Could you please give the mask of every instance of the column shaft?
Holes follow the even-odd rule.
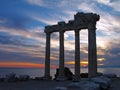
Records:
[[[49,79],[50,77],[50,33],[46,33],[46,46],[45,59],[45,78]]]
[[[80,41],[79,30],[75,30],[75,79],[74,77],[75,81],[78,80],[76,81],[80,80]]]
[[[88,69],[89,67],[88,72],[88,76],[91,77],[97,76],[97,55],[96,51],[97,53],[96,48],[96,29],[88,29],[88,58],[89,64]]]
[[[59,74],[57,78],[57,80],[65,80],[64,71],[64,31],[60,31],[59,34],[60,35],[59,42],[60,40],[59,45],[60,45],[59,50]]]

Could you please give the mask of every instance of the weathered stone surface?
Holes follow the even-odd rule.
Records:
[[[108,89],[109,88],[111,84],[111,80],[109,78],[102,76],[98,76],[100,77],[91,78],[91,81],[96,83],[99,84],[101,89]]]
[[[67,88],[65,87],[57,87],[53,90],[67,90]]]
[[[49,79],[50,75],[50,41],[51,43],[50,36],[51,36],[50,33],[46,33],[46,46],[45,59],[45,76],[44,77],[48,79]]]
[[[78,82],[75,82],[68,85],[68,90],[70,89],[73,90],[71,89],[84,90],[100,90],[100,88],[99,84],[93,83],[95,82],[87,81],[82,81]]]
[[[65,75],[64,71],[65,73],[64,68],[64,31],[60,31],[59,34],[59,42],[60,40],[59,45],[60,45],[59,48],[59,71],[58,75],[57,80],[62,80],[60,81],[66,80]]]
[[[74,75],[73,74],[70,70],[70,69],[66,67],[64,69],[64,73],[67,81],[68,80],[72,80]],[[58,77],[59,69],[57,68],[56,70],[55,79]]]
[[[58,22],[58,24],[50,26],[46,26],[45,28],[45,32],[50,32],[48,33],[54,32],[58,32],[62,30],[73,30],[80,29],[84,29],[88,28],[89,24],[93,23],[91,24],[95,26],[96,24],[96,20],[97,22],[100,18],[100,16],[96,14],[92,13],[87,13],[79,12],[75,14],[77,15],[74,16],[74,20],[69,20],[68,23],[66,23],[62,21],[63,22]]]
[[[80,42],[80,37],[79,30],[75,30],[74,33],[75,31],[75,70],[74,81],[79,81],[80,79],[80,44],[79,40]]]
[[[72,82],[74,83],[70,83],[68,86],[68,88],[80,88],[80,86],[79,82]]]
[[[105,76],[109,78],[116,78],[118,76],[116,74],[112,73],[110,74],[102,74]]]
[[[58,25],[62,26],[63,27],[64,27],[66,23],[63,21],[59,22],[58,21]]]

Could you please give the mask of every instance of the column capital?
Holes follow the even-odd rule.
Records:
[[[88,30],[96,30],[96,24],[94,23],[89,23],[88,26]]]
[[[80,31],[80,29],[75,29],[74,32],[76,33]]]
[[[88,32],[91,32],[95,34],[96,31],[96,28],[88,28]],[[95,36],[96,36],[97,35],[95,35]]]

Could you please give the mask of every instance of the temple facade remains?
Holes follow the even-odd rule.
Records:
[[[88,29],[88,75],[89,77],[93,77],[97,76],[97,56],[96,51],[97,53],[96,48],[96,23],[100,18],[100,16],[94,13],[85,13],[79,12],[74,15],[74,20],[69,20],[68,23],[66,23],[62,21],[63,22],[58,22],[58,24],[50,26],[46,26],[44,31],[46,34],[46,44],[45,61],[45,72],[44,76],[46,80],[49,79],[50,79],[50,39],[51,33],[55,32],[59,32],[59,74],[57,78],[57,80],[65,80],[64,71],[64,32],[67,31],[72,31],[70,30],[74,31],[75,35],[75,72],[74,79],[75,81],[80,80],[80,36],[79,34],[80,30],[84,29]]]

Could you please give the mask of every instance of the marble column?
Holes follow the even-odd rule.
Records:
[[[63,81],[61,80],[65,80],[64,71],[64,31],[60,31],[59,34],[60,38],[59,36],[59,47],[60,45],[59,50],[59,73],[57,79],[58,80]]]
[[[45,59],[45,79],[51,79],[50,72],[50,33],[46,33],[46,46]]]
[[[80,79],[80,41],[79,30],[75,30],[75,76],[73,80],[75,81],[79,81]]]
[[[96,44],[96,28],[88,28],[88,63],[89,61],[88,70],[88,75],[90,78],[93,77],[97,76],[97,57]]]

